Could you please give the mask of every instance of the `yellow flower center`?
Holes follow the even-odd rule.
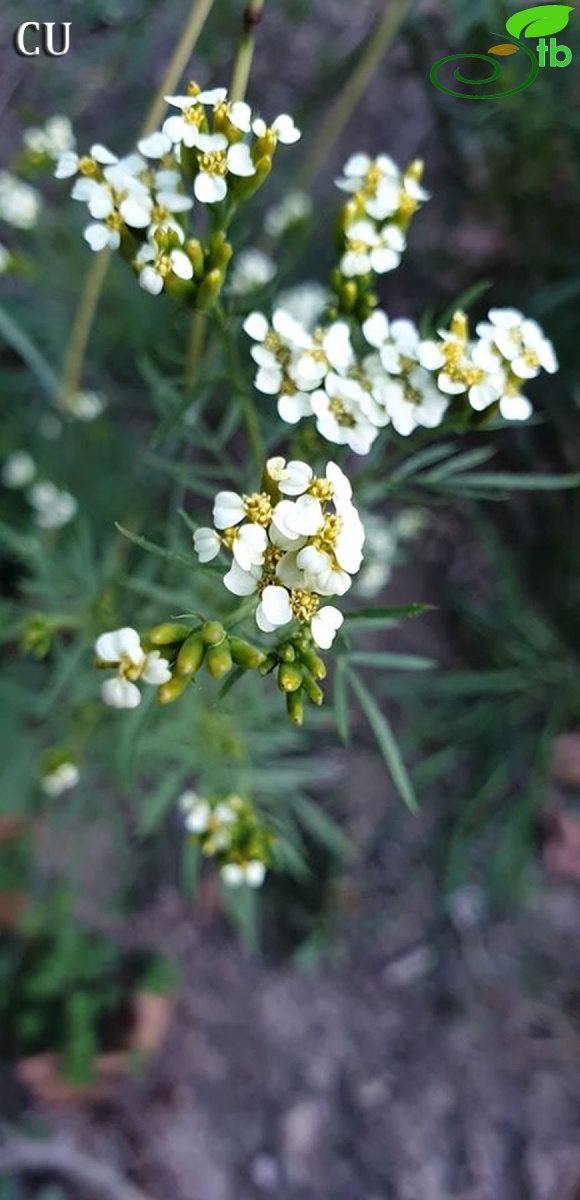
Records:
[[[199,159],[200,170],[204,173],[224,177],[227,173],[227,163],[225,151],[213,151],[201,155]]]
[[[308,622],[316,612],[319,606],[319,598],[311,591],[304,589],[294,589],[291,593],[290,601],[293,615],[295,619],[302,623]]]
[[[244,504],[245,514],[250,522],[266,527],[272,522],[273,512],[271,501],[269,497],[266,493],[256,493],[249,495],[245,495],[242,497]]]
[[[334,397],[329,400],[329,410],[336,420],[338,425],[345,428],[353,428],[356,424],[356,420],[346,409],[342,403],[338,398]]]
[[[334,492],[333,486],[328,480],[320,478],[314,478],[310,483],[307,489],[308,493],[317,499],[322,503],[328,502],[332,499]]]

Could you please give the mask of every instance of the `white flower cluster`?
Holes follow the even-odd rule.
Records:
[[[244,101],[228,102],[226,87],[203,91],[195,84],[190,84],[187,95],[165,96],[166,103],[178,110],[178,115],[167,117],[162,129],[139,142],[139,151],[150,159],[161,159],[178,148],[191,152],[195,196],[201,204],[214,204],[225,200],[229,189],[236,178],[252,177],[256,174],[258,162],[266,148],[272,153],[277,143],[290,144],[298,140],[301,135],[290,116],[283,114],[277,117],[269,128],[261,118],[254,118],[250,106]],[[245,136],[254,134],[252,146],[244,141]]]
[[[345,165],[343,175],[336,181],[338,188],[352,195],[352,203],[347,206],[346,219],[343,229],[345,248],[339,264],[342,275],[349,279],[371,273],[382,274],[397,268],[406,247],[405,230],[412,215],[430,196],[420,184],[421,164],[411,164],[403,173],[389,156],[380,154],[375,160],[365,154],[357,153],[350,157]]]
[[[142,289],[155,296],[161,293],[171,281],[192,281],[197,252],[186,242],[185,215],[194,207],[194,196],[200,204],[218,204],[229,195],[242,197],[241,181],[255,177],[258,185],[266,175],[277,143],[292,143],[301,136],[290,116],[280,115],[269,128],[262,119],[254,118],[246,102],[229,102],[225,87],[203,92],[193,83],[187,95],[165,97],[167,103],[179,111],[166,119],[161,129],[139,140],[138,152],[119,159],[108,148],[96,142],[87,156],[79,156],[74,148],[66,149],[59,157],[55,173],[59,179],[76,177],[71,193],[72,198],[87,205],[91,219],[83,234],[92,250],[118,249],[123,239],[129,236],[142,245],[136,246],[133,261]],[[237,291],[246,291],[245,277],[250,275],[250,288],[271,278],[271,266],[255,259],[239,272]]]
[[[148,653],[143,650],[138,632],[129,626],[101,634],[95,644],[95,652],[98,666],[105,668],[116,668],[116,675],[103,683],[101,689],[101,697],[107,705],[116,708],[135,708],[141,703],[141,693],[135,681],[140,680],[153,686],[158,686],[169,681],[171,672],[167,663],[156,649]]]
[[[3,170],[0,174],[0,219],[18,230],[26,231],[32,229],[37,224],[41,210],[41,198],[39,192],[27,183],[19,179],[10,172]]]
[[[480,412],[496,403],[504,419],[524,420],[533,409],[522,391],[523,382],[533,378],[543,369],[551,373],[558,369],[555,353],[538,324],[512,309],[491,309],[487,320],[478,324],[475,341],[469,339],[466,316],[457,312],[449,330],[439,330],[439,339],[422,339],[414,323],[405,319],[390,321],[383,311],[377,310],[362,323],[362,335],[372,351],[358,359],[354,353],[349,325],[344,321],[336,321],[310,332],[281,307],[274,312],[271,326],[264,315],[255,311],[244,321],[244,329],[255,343],[250,352],[258,367],[254,386],[263,393],[276,396],[279,416],[292,425],[305,416],[314,416],[319,434],[329,442],[350,447],[357,454],[368,453],[381,428],[390,425],[399,435],[408,436],[418,427],[434,428],[440,425],[453,398],[461,396],[471,410]]]
[[[71,194],[73,199],[86,204],[92,221],[85,229],[84,236],[93,251],[119,248],[123,234],[129,232],[141,239],[147,239],[153,256],[155,247],[154,239],[160,228],[171,230],[179,241],[184,241],[184,234],[178,218],[193,207],[193,199],[184,194],[181,173],[175,160],[172,165],[155,171],[150,169],[144,157],[137,153],[119,159],[103,145],[96,144],[91,147],[89,155],[80,158],[75,151],[66,151],[59,159],[55,173],[59,179],[76,177]],[[193,272],[187,256],[182,255],[188,265],[190,279]]]
[[[74,496],[65,490],[57,488],[54,483],[44,480],[38,480],[28,492],[27,497],[33,508],[36,522],[41,529],[55,529],[60,528],[67,524],[75,517],[78,510],[78,503]]]
[[[64,153],[75,151],[76,143],[70,120],[65,115],[54,115],[48,119],[43,127],[31,127],[23,133],[23,144],[25,149],[32,158],[45,158],[56,162]]]
[[[273,238],[280,238],[294,226],[308,220],[312,213],[312,198],[306,193],[295,189],[286,193],[280,202],[267,211],[264,220],[264,227],[268,235]]]
[[[194,545],[201,563],[211,561],[223,547],[233,555],[233,563],[224,578],[224,585],[236,596],[259,595],[255,622],[262,631],[270,633],[294,620],[309,626],[315,643],[322,649],[328,649],[343,621],[341,612],[332,605],[320,605],[320,597],[342,596],[350,588],[353,575],[361,568],[364,530],[353,501],[349,480],[335,463],[328,462],[325,477],[316,477],[308,464],[276,457],[267,461],[263,492],[247,495],[226,491],[216,494],[213,512],[214,528],[200,528],[194,535]]]
[[[37,471],[35,462],[27,452],[19,451],[10,455],[4,462],[1,473],[2,484],[14,490],[26,488],[32,484],[26,496],[33,509],[36,522],[42,529],[54,529],[62,527],[74,518],[78,510],[78,502],[69,492],[57,488],[55,484],[47,480],[35,480]]]
[[[61,764],[44,775],[41,781],[41,788],[45,795],[51,798],[55,798],[78,785],[80,774],[78,767],[73,762],[62,762]]]
[[[179,797],[178,805],[183,815],[186,829],[198,842],[205,856],[217,856],[220,867],[220,877],[227,887],[237,887],[244,884],[258,889],[263,883],[267,872],[263,855],[270,837],[258,827],[252,807],[236,794],[206,800],[189,789]]]

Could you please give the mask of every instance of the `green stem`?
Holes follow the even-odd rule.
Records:
[[[65,405],[79,390],[87,347],[95,315],[103,288],[111,258],[111,250],[105,250],[96,255],[87,276],[65,355],[61,388],[62,401]],[[145,136],[156,128],[165,109],[164,96],[175,89],[186,66],[215,0],[194,0],[190,14],[161,83],[141,129],[140,136]]]
[[[192,391],[202,350],[206,325],[206,313],[196,310],[193,315],[191,323],[186,356],[185,375],[186,391]]]
[[[248,0],[243,17],[243,33],[236,56],[229,92],[229,97],[232,102],[243,100],[246,94],[251,68],[255,44],[255,34],[256,28],[260,21],[265,0]]]
[[[383,16],[370,36],[360,59],[325,117],[305,159],[299,177],[299,186],[306,190],[327,160],[334,146],[347,125],[352,113],[365,93],[387,50],[399,32],[412,7],[414,0],[393,0],[387,6]]]

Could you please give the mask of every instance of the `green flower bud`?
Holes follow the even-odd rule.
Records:
[[[255,149],[253,156],[256,170],[253,176],[243,177],[238,177],[231,186],[232,192],[236,200],[244,200],[251,196],[262,186],[269,174],[272,168],[272,160],[269,155],[257,156]]]
[[[203,661],[205,650],[205,644],[201,635],[198,631],[189,635],[183,643],[177,656],[176,665],[177,674],[184,677],[192,677],[199,669]]]
[[[304,673],[303,683],[304,691],[311,703],[317,706],[321,706],[324,702],[324,693],[308,672]]]
[[[175,701],[183,694],[190,681],[188,677],[181,677],[176,675],[165,683],[160,685],[157,692],[157,697],[159,704],[166,705]]]
[[[225,630],[222,624],[216,621],[208,621],[202,626],[201,633],[202,639],[206,646],[216,646],[220,644],[226,636]]]
[[[289,642],[281,645],[276,649],[280,660],[289,663],[294,662],[296,657],[296,651],[294,646]]]
[[[247,669],[254,669],[259,667],[266,662],[267,657],[265,653],[247,642],[237,637],[229,637],[229,645],[233,662],[237,665]]]
[[[173,623],[166,623],[155,626],[148,630],[144,636],[153,646],[157,647],[167,645],[171,643],[184,641],[191,632],[191,627],[183,624]]]
[[[324,679],[327,674],[327,669],[323,660],[319,657],[311,646],[306,645],[299,647],[299,654],[301,660],[316,680]]]
[[[304,712],[302,696],[300,691],[292,692],[286,694],[286,704],[288,717],[296,726],[303,726]]]
[[[196,301],[196,307],[200,310],[204,311],[212,307],[215,303],[220,294],[224,279],[223,273],[217,267],[206,274],[200,285]]]
[[[342,310],[346,312],[352,312],[356,304],[358,293],[357,284],[352,280],[344,281],[340,290],[340,298]]]
[[[206,652],[206,663],[208,671],[213,678],[218,680],[225,676],[231,669],[233,664],[232,657],[229,644],[227,639],[223,639],[219,645],[213,645],[209,646]]]
[[[274,668],[278,665],[277,658],[273,655],[266,655],[266,656],[264,661],[259,668],[260,675],[264,676],[272,672]]]
[[[190,238],[185,243],[183,248],[191,262],[193,267],[195,276],[202,277],[204,273],[204,258],[202,246],[198,239]]]
[[[293,663],[283,662],[280,666],[278,674],[278,685],[281,691],[288,693],[295,692],[301,687],[303,675],[302,670],[298,664]]]

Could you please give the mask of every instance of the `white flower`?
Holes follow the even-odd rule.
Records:
[[[305,492],[313,476],[312,468],[307,464],[297,460],[286,461],[283,457],[279,456],[267,459],[266,468],[267,474],[277,485],[281,493],[288,496],[300,495]]]
[[[158,295],[163,291],[167,278],[172,275],[182,280],[187,281],[193,279],[193,267],[191,261],[183,251],[177,248],[168,250],[160,249],[158,245],[148,243],[141,247],[135,259],[135,265],[139,273],[139,286],[152,295]]]
[[[391,271],[399,265],[406,243],[405,236],[397,226],[391,224],[379,229],[368,220],[362,219],[355,222],[347,228],[345,235],[346,241],[346,249],[340,261],[340,269],[345,277],[350,278],[361,275],[365,275],[371,271],[381,274]]]
[[[329,605],[323,607],[316,612],[311,621],[311,630],[313,638],[318,647],[322,649],[328,649],[332,646],[336,633],[341,626],[344,620],[343,614],[335,607]]]
[[[65,762],[43,777],[41,784],[42,791],[49,797],[54,798],[60,795],[76,786],[80,778],[80,773],[76,765],[69,762]]]
[[[28,494],[28,498],[34,509],[36,522],[41,528],[48,529],[60,528],[74,518],[78,509],[77,500],[69,493],[59,489],[50,481],[38,481],[33,486]]]
[[[261,118],[256,118],[252,124],[252,130],[257,137],[263,137],[268,133],[274,134],[277,141],[283,144],[292,144],[301,138],[301,132],[295,125],[292,117],[287,114],[280,114],[269,127]]]
[[[264,632],[273,632],[278,628],[287,624],[294,618],[289,594],[285,587],[274,585],[268,585],[263,590],[260,602],[256,611],[256,621],[259,628]]]
[[[77,419],[84,422],[91,422],[103,413],[107,405],[107,400],[102,394],[94,391],[84,390],[78,392],[68,399],[65,406],[68,413]]]
[[[363,388],[357,381],[334,374],[330,374],[325,381],[325,389],[314,392],[311,398],[312,410],[315,416],[318,433],[327,440],[336,444],[349,446],[355,453],[363,455],[368,453],[372,444],[378,435],[378,428],[372,424],[365,413],[363,405],[365,394]]]
[[[247,177],[255,174],[256,169],[251,157],[249,147],[243,143],[228,144],[227,137],[223,134],[202,134],[195,128],[193,133],[188,135],[191,144],[198,152],[198,161],[199,171],[194,180],[194,192],[197,199],[202,203],[212,204],[224,200],[227,194],[227,175],[231,174],[238,177]],[[169,118],[170,121],[179,121],[181,118]],[[165,132],[169,121],[163,126]],[[188,131],[193,127],[187,126]]]
[[[22,451],[13,453],[5,462],[3,466],[1,475],[2,481],[6,487],[18,489],[29,485],[36,475],[36,466],[33,459],[28,453]]]
[[[0,171],[0,218],[15,228],[22,230],[30,230],[36,225],[41,211],[41,196],[36,190],[7,171]]]
[[[404,378],[394,378],[383,388],[383,399],[393,426],[397,432],[403,436],[408,436],[419,426],[434,428],[440,424],[448,406],[448,400],[439,390],[430,374],[421,367],[417,367]]]
[[[312,211],[312,201],[309,195],[304,192],[295,190],[287,192],[279,204],[269,209],[266,214],[264,222],[265,230],[271,237],[278,238],[294,225],[309,218]]]
[[[33,154],[44,155],[57,161],[65,152],[74,152],[75,146],[75,139],[70,121],[65,115],[55,115],[48,119],[43,129],[34,127],[25,131],[23,135],[23,142],[26,149]]]
[[[253,888],[259,888],[263,884],[266,872],[265,866],[258,858],[244,863],[231,862],[223,865],[220,869],[220,876],[224,884],[228,887],[237,888],[244,884]]]
[[[249,248],[242,251],[235,257],[228,284],[228,289],[231,294],[243,296],[265,286],[274,278],[277,268],[273,261],[263,252],[256,248]]]
[[[292,548],[292,544],[302,538],[313,536],[321,529],[324,523],[324,516],[320,501],[313,496],[303,494],[296,500],[282,500],[274,507],[271,529],[271,536],[276,545],[286,548]]]
[[[171,678],[171,672],[167,663],[161,656],[159,651],[155,650],[146,654],[142,647],[138,632],[131,627],[124,627],[100,635],[95,644],[95,653],[100,665],[117,668],[117,676],[104,682],[101,689],[101,696],[108,706],[120,708],[133,708],[139,705],[142,696],[134,680],[140,679],[154,687],[165,683]]]
[[[74,150],[65,150],[59,157],[55,171],[55,178],[60,179],[69,178],[75,175],[85,167],[89,169],[94,166],[103,167],[115,165],[118,161],[117,157],[103,145],[96,143],[90,147],[89,155],[85,158],[80,157]]]
[[[494,309],[488,313],[488,322],[483,322],[478,325],[476,331],[480,337],[493,343],[508,362],[512,372],[521,379],[531,379],[536,377],[542,368],[551,374],[558,370],[558,363],[552,343],[547,339],[538,323],[525,317],[518,309]]]
[[[266,869],[264,864],[259,860],[251,860],[245,864],[244,876],[246,884],[253,888],[257,888],[261,887],[265,879]]]
[[[299,391],[308,392],[318,388],[331,370],[342,372],[347,370],[355,360],[351,344],[349,327],[345,321],[336,321],[320,331],[316,331],[309,347],[304,349],[288,367],[288,375]]]
[[[208,829],[211,817],[211,807],[207,800],[201,798],[194,791],[186,791],[179,798],[177,802],[184,816],[185,827],[190,833],[199,835],[205,833]]]

